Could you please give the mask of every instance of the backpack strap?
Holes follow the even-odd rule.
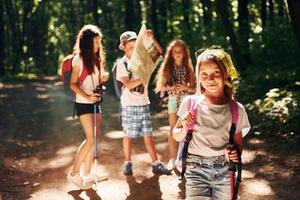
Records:
[[[186,169],[186,160],[188,152],[188,148],[189,144],[192,139],[193,135],[193,130],[195,123],[196,119],[194,119],[194,120],[191,124],[187,126],[187,132],[186,136],[184,140],[180,142],[179,148],[182,148],[182,150],[178,150],[182,152],[181,156],[182,164],[181,179],[183,179]],[[192,95],[190,101],[190,105],[189,112],[195,116],[196,116],[197,112],[197,97],[196,95]]]
[[[231,99],[229,102],[229,105],[232,117],[232,122],[231,127],[229,133],[229,142],[228,147],[234,149],[236,149],[238,156],[238,163],[234,163],[234,162],[230,160],[229,163],[229,169],[228,169],[230,174],[231,184],[230,182],[231,188],[231,199],[236,200],[237,198],[239,186],[241,181],[242,167],[241,157],[241,153],[239,149],[234,142],[234,136],[236,132],[236,130],[238,119],[238,105],[236,101]],[[236,170],[238,171],[237,174],[236,180],[234,180],[234,178]]]
[[[232,99],[229,101],[229,105],[232,116],[232,123],[237,125],[238,119],[238,105],[236,101]]]
[[[128,64],[126,60],[124,59],[123,65],[124,64],[129,76],[129,79],[133,78],[132,77],[132,73],[128,68]]]
[[[88,75],[89,75],[88,72],[88,71],[84,64],[83,65],[82,71],[79,77],[78,78],[78,84],[81,85],[83,84],[83,82]]]

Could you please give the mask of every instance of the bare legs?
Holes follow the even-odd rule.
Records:
[[[171,160],[176,160],[177,152],[177,148],[178,144],[174,139],[172,132],[175,125],[177,121],[178,117],[176,113],[169,113],[169,123],[170,127],[169,138],[169,155]]]
[[[93,154],[94,136],[93,129],[94,125],[93,120],[93,113],[89,114],[85,114],[80,116],[79,118],[85,133],[85,139],[82,143],[78,149],[73,165],[72,171],[71,174],[72,176],[76,175],[79,171],[82,164],[84,163],[84,168],[83,175],[85,175],[89,174],[93,161]],[[101,117],[99,113],[97,113],[97,128],[96,126],[97,134],[97,139],[99,138],[101,119]]]
[[[156,150],[155,149],[154,141],[152,136],[144,136],[144,140],[145,146],[153,162],[157,160],[158,159]],[[130,161],[131,159],[132,140],[132,139],[133,138],[124,137],[123,140],[123,147],[124,151],[125,161]]]

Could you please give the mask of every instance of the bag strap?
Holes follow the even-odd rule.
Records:
[[[232,99],[229,101],[229,105],[232,116],[232,123],[236,125],[237,125],[238,119],[238,105],[236,101]]]
[[[196,116],[197,110],[197,100],[196,95],[192,95],[194,96],[191,96],[190,106],[189,111],[193,116]],[[188,130],[193,130],[193,128],[195,124],[195,119],[191,124],[187,126],[187,130],[190,131]]]
[[[132,73],[128,68],[128,64],[126,60],[124,59],[123,65],[124,64],[129,76],[129,79],[133,78],[132,77]]]
[[[181,141],[179,146],[181,146],[182,150],[182,154],[179,156],[181,156],[182,164],[181,179],[183,179],[186,169],[186,159],[188,152],[188,148],[189,144],[193,137],[193,130],[195,123],[196,119],[194,119],[194,120],[191,124],[187,126],[187,133],[185,137],[184,141]],[[197,108],[197,97],[196,95],[192,95],[190,101],[190,105],[189,112],[191,112],[196,118]]]
[[[229,169],[230,176],[234,177],[235,175],[236,170],[238,171],[237,174],[236,181],[232,180],[231,181],[231,199],[236,200],[237,198],[239,187],[241,180],[242,169],[241,154],[237,146],[235,145],[234,140],[234,136],[236,132],[236,130],[238,119],[238,105],[236,101],[232,99],[229,101],[229,105],[232,117],[232,122],[231,127],[229,133],[229,145],[228,143],[229,148],[233,148],[236,149],[238,156],[238,162],[237,164],[233,163],[234,162],[230,160],[229,163]],[[232,178],[230,179],[235,179],[233,178]]]

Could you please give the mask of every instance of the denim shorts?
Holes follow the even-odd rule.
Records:
[[[146,136],[152,136],[152,126],[149,105],[146,105],[142,106],[130,106],[122,107],[122,125],[123,127],[124,135],[130,138],[134,138]]]
[[[188,155],[187,160],[187,166],[185,175],[186,179],[186,200],[206,199],[221,200],[231,200],[230,187],[230,178],[228,170],[228,164],[224,156],[204,157],[193,155]]]

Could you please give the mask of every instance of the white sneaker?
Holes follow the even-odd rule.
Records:
[[[79,174],[78,172],[76,175],[72,176],[70,171],[67,176],[67,178],[69,182],[74,184],[75,185],[80,189],[87,189],[91,188],[92,184],[84,184],[83,180]]]
[[[175,161],[171,159],[171,161],[170,159],[167,165],[167,169],[171,171],[171,170],[175,169]]]
[[[86,176],[82,176],[83,184],[87,184],[94,183],[95,181],[95,173],[90,173]],[[104,181],[108,179],[108,175],[106,174],[98,174],[96,175],[97,177],[96,181],[97,179],[97,183],[98,182]]]

